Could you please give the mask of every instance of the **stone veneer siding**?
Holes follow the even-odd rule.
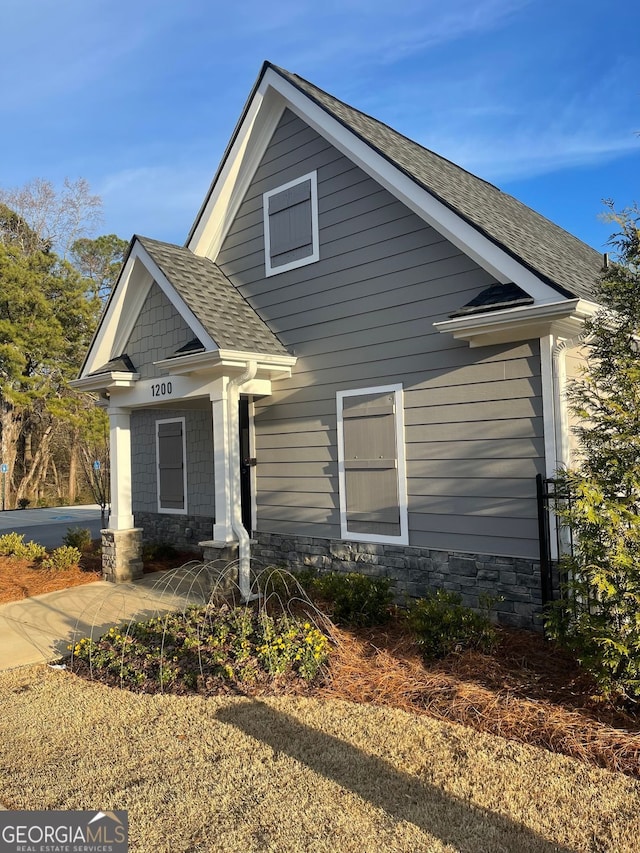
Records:
[[[143,512],[135,511],[134,516],[135,526],[143,530],[142,538],[144,543],[167,543],[179,548],[196,551],[200,550],[198,542],[212,539],[214,517]]]
[[[252,553],[254,560],[266,565],[285,565],[291,569],[315,568],[320,571],[357,572],[371,576],[384,576],[393,580],[396,600],[401,604],[408,599],[424,596],[427,592],[439,588],[459,593],[465,605],[480,608],[483,594],[493,598],[504,597],[491,608],[502,625],[541,630],[540,562],[526,559],[453,552],[401,545],[375,544],[255,532]]]

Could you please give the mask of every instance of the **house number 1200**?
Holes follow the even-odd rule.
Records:
[[[172,393],[172,381],[165,382],[152,384],[151,388],[153,397],[169,395]]]

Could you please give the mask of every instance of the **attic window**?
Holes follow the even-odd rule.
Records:
[[[265,265],[266,275],[270,276],[314,262],[319,259],[318,219],[317,202],[317,172],[313,172],[263,194],[263,202],[265,242]]]

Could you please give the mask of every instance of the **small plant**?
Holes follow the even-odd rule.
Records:
[[[60,571],[68,569],[78,565],[82,555],[78,549],[70,546],[65,545],[55,549],[48,557],[45,557],[42,561],[42,567],[47,570],[53,570]]]
[[[81,552],[85,552],[90,549],[92,542],[91,531],[86,528],[68,528],[66,533],[62,540],[64,545],[78,549]]]
[[[26,498],[20,498],[17,502],[18,507],[22,510],[26,509],[30,504],[31,503],[30,499]]]
[[[390,579],[382,577],[369,577],[356,572],[344,573],[331,572],[327,574],[320,575],[313,579],[311,591],[332,602],[332,615],[336,622],[357,627],[365,627],[382,624],[389,619],[389,609],[393,599]]]
[[[488,618],[463,605],[460,595],[440,589],[426,597],[417,601],[408,614],[409,625],[426,658],[442,658],[453,652],[474,649],[487,652],[491,650],[496,640],[495,631]]]
[[[112,681],[117,677],[121,685],[135,689],[214,692],[221,689],[227,693],[230,687],[262,683],[269,679],[286,677],[311,682],[319,677],[329,657],[329,641],[323,633],[309,622],[290,616],[272,617],[264,611],[251,608],[209,605],[127,626],[114,627],[97,640],[82,639],[71,648],[72,660],[88,667],[91,672]]]
[[[33,561],[42,559],[46,553],[46,548],[33,541],[24,542],[24,535],[11,532],[0,536],[0,555],[5,556],[13,556],[19,559],[25,559]]]

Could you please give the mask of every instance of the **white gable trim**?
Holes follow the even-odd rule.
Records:
[[[502,283],[514,282],[539,303],[558,301],[558,292],[432,195],[329,114],[309,97],[270,68],[266,69],[230,150],[195,226],[189,247],[195,253],[215,260],[245,192],[286,106],[415,213]],[[236,187],[232,184],[236,180],[242,182]]]
[[[200,322],[179,295],[140,242],[135,240],[130,253],[86,358],[79,378],[85,377],[115,357],[123,353],[153,283],[157,284],[186,323],[200,340],[206,349],[216,350],[217,346]]]
[[[229,152],[211,186],[205,203],[197,219],[187,246],[194,254],[212,259],[216,258],[267,147],[285,109],[285,102],[273,88],[260,87],[253,99]]]

